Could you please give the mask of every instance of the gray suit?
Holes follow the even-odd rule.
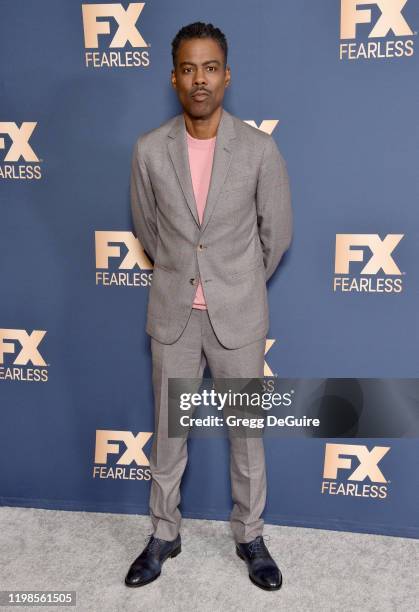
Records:
[[[149,294],[146,331],[161,343],[170,344],[178,339],[187,322],[200,276],[210,318],[219,341],[227,348],[238,348],[265,336],[269,327],[269,317],[266,284],[291,242],[292,218],[288,175],[285,162],[272,137],[223,110],[217,133],[211,181],[202,226],[199,223],[188,162],[185,122],[182,113],[159,127],[141,136],[136,143],[132,160],[131,191],[133,220],[138,239],[154,264],[153,279]]]
[[[134,147],[131,178],[131,203],[135,229],[142,246],[155,265],[149,295],[146,330],[151,339],[155,409],[155,431],[150,459],[151,476],[150,511],[155,537],[173,541],[179,532],[181,517],[179,509],[181,480],[187,461],[187,439],[168,437],[168,378],[201,378],[207,363],[213,378],[240,378],[263,377],[265,345],[269,319],[266,284],[291,241],[292,223],[289,183],[286,164],[272,137],[249,125],[223,110],[217,133],[211,179],[202,225],[200,225],[192,186],[183,114],[174,117],[160,127],[139,137]],[[266,502],[266,475],[263,438],[230,436],[230,468],[233,505],[230,521],[236,542],[249,542],[262,533],[263,521],[261,517]],[[192,309],[198,278],[201,280],[208,310]]]

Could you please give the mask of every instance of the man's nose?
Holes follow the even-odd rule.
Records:
[[[203,68],[198,68],[195,75],[194,84],[197,85],[201,85],[206,84],[206,76]]]

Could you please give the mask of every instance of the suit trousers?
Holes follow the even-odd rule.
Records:
[[[224,347],[218,340],[213,329],[207,310],[192,308],[187,324],[178,340],[171,344],[164,344],[151,337],[152,375],[155,406],[155,430],[150,458],[150,466],[152,477],[150,497],[150,513],[155,537],[170,541],[178,537],[181,521],[181,514],[179,509],[181,480],[188,460],[187,437],[177,438],[168,438],[168,378],[197,378],[202,381],[204,369],[208,363],[212,378],[261,378],[264,374],[265,337],[239,348],[231,349]],[[264,522],[261,517],[266,501],[266,475],[263,437],[239,437],[230,435],[230,470],[233,507],[229,518],[235,542],[249,542],[262,534]]]

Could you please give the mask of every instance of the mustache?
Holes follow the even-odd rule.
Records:
[[[203,87],[200,87],[193,89],[190,94],[192,96],[199,92],[206,92],[209,96],[211,92],[205,88]]]

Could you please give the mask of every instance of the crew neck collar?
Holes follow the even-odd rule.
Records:
[[[216,136],[206,139],[199,139],[191,136],[187,130],[186,131],[187,139],[190,145],[191,145],[196,148],[207,148],[214,144],[216,140]]]

